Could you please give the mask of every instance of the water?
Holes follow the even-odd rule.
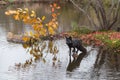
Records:
[[[91,46],[88,46],[86,47],[87,51],[91,51],[86,55],[84,56],[79,66],[70,72],[71,71],[67,71],[67,69],[69,62],[69,51],[67,46],[65,43],[65,39],[63,39],[56,41],[56,45],[58,46],[59,50],[59,54],[57,55],[60,60],[60,62],[57,62],[55,66],[53,66],[51,57],[53,56],[49,54],[46,58],[46,63],[41,62],[37,62],[30,66],[26,68],[21,68],[19,69],[15,67],[15,64],[18,63],[24,63],[26,60],[31,58],[32,57],[30,54],[26,53],[26,51],[22,46],[21,44],[16,44],[7,42],[6,38],[7,32],[11,31],[12,32],[17,34],[21,34],[25,32],[26,31],[31,30],[31,29],[30,25],[26,25],[21,22],[15,21],[10,17],[6,16],[4,13],[6,10],[7,9],[19,7],[27,7],[31,9],[35,9],[36,10],[38,15],[40,16],[45,15],[49,17],[47,14],[48,12],[49,14],[49,9],[48,4],[28,4],[24,5],[16,5],[10,6],[4,9],[1,9],[0,12],[1,16],[0,14],[0,80],[120,80],[120,72],[119,70],[117,71],[110,67],[106,62],[99,68],[95,68],[94,65],[97,57],[98,51],[98,49]],[[60,25],[60,29],[59,27],[58,31],[61,32],[67,31],[72,28],[70,24],[74,21],[83,21],[81,24],[85,23],[85,21],[81,20],[78,16],[80,13],[73,9],[72,5],[69,4],[67,5],[62,6],[61,15],[61,16],[59,19]]]
[[[0,80],[8,80],[6,79],[13,80],[75,80],[84,79],[86,80],[90,78],[90,74],[89,74],[92,69],[93,65],[95,61],[97,51],[92,51],[90,55],[85,58],[84,58],[79,67],[72,72],[67,72],[66,69],[69,62],[68,51],[68,49],[66,45],[63,44],[65,44],[65,40],[60,40],[59,43],[57,42],[55,43],[59,45],[59,52],[58,57],[60,60],[61,61],[55,64],[57,65],[53,66],[52,63],[52,61],[50,57],[48,57],[52,55],[48,55],[46,59],[47,62],[46,63],[40,62],[38,62],[31,66],[27,68],[16,69],[14,65],[16,64],[14,63],[25,62],[25,60],[30,58],[31,56],[28,54],[26,52],[21,45],[17,44],[8,43],[6,42],[5,46],[6,46],[5,48],[3,47],[0,48],[1,49],[0,52]],[[85,75],[84,77],[82,76]]]

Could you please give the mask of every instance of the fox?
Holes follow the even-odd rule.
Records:
[[[68,37],[66,37],[66,43],[69,48],[69,56],[71,57],[71,50],[73,47],[73,51],[72,52],[74,52],[78,53],[79,50],[83,52],[84,53],[88,52],[87,51],[86,48],[84,48],[82,44],[82,40],[76,39],[72,39],[72,37],[70,36]],[[77,52],[76,50],[77,48]]]

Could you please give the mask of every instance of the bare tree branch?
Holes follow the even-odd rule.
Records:
[[[106,25],[109,25],[111,20],[112,19],[113,19],[111,16],[114,10],[115,5],[116,5],[114,1],[115,0],[112,0],[111,4],[111,8],[110,6],[108,13],[106,17],[108,18],[107,21],[108,19],[108,24]]]
[[[76,7],[87,16],[88,20],[92,26],[94,26],[96,28],[100,27],[99,28],[99,29],[103,29],[107,30],[111,29],[116,22],[117,22],[119,14],[118,14],[120,10],[120,0],[118,0],[114,1],[116,0],[109,1],[111,2],[107,4],[109,5],[106,5],[106,2],[104,5],[104,0],[87,0],[87,3],[85,3],[85,7],[87,8],[83,9],[85,8],[82,8],[75,3],[74,0],[70,0],[71,3],[72,1],[72,4]],[[91,16],[91,12],[90,14],[88,10],[89,8],[90,10],[91,6],[92,8],[95,12],[95,16],[98,22],[95,22],[94,18]],[[117,3],[116,1],[117,1],[118,1]]]
[[[103,25],[102,26],[102,21],[100,16],[98,6],[97,8],[95,4],[97,3],[93,4],[95,3],[91,2],[91,6],[95,12],[96,16],[100,26],[102,27]]]
[[[82,12],[86,15],[89,21],[92,26],[96,27],[96,24],[92,21],[94,21],[90,16],[89,14],[88,16],[88,14],[85,10],[80,7],[72,0],[70,0],[73,4],[75,7],[76,7]]]
[[[102,0],[97,0],[99,7],[99,8],[101,15],[103,23],[104,30],[107,26],[107,21],[106,14],[103,4]]]
[[[115,16],[112,23],[109,25],[108,29],[111,29],[113,25],[117,22],[119,10],[120,10],[120,0],[118,2],[117,8],[115,12],[116,12],[115,15]]]

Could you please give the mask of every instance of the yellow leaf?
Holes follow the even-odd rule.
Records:
[[[29,16],[34,17],[35,17],[35,14],[32,14]]]
[[[12,14],[16,14],[18,12],[14,10],[9,10],[9,13]]]
[[[28,12],[28,8],[23,9]]]
[[[6,15],[10,15],[9,11],[6,11],[5,13]]]
[[[25,42],[26,42],[30,40],[30,38],[25,36],[21,39]]]
[[[31,12],[34,13],[36,12],[32,10]]]
[[[31,18],[29,23],[32,24],[36,23],[37,21],[37,19],[35,18],[32,19]]]
[[[29,16],[33,17],[36,17],[35,11],[31,11],[31,15]]]
[[[21,13],[25,14],[28,12],[24,11]]]
[[[48,26],[48,24],[45,24],[45,26]]]
[[[41,34],[39,35],[46,36],[46,29],[42,28],[41,28],[39,32]]]
[[[19,17],[19,15],[14,15],[14,19],[16,20],[20,20]]]
[[[30,36],[33,36],[33,32],[31,30],[30,32]]]
[[[37,16],[37,21],[38,19],[39,23],[43,21],[38,17]]]
[[[39,38],[40,37],[38,33],[34,34],[35,39],[36,38]]]
[[[48,24],[48,26],[51,26],[53,23],[51,20]]]
[[[21,8],[17,8],[19,12],[22,12],[23,10]]]
[[[54,33],[55,35],[55,33],[52,27],[50,27],[48,28],[49,34],[53,35]]]
[[[35,31],[37,30],[37,26],[39,25],[35,24],[33,25],[32,26]]]
[[[44,15],[42,18],[42,21],[45,20],[46,17]]]
[[[39,26],[39,28],[43,28],[43,24],[39,24],[38,28]]]
[[[25,23],[29,23],[30,22],[30,18],[31,17],[27,16],[23,18],[23,22]]]
[[[55,24],[54,24],[51,26],[55,29],[57,29],[57,25]]]

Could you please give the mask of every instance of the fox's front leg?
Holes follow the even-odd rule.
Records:
[[[75,47],[73,47],[73,51],[71,52],[75,53]]]
[[[76,52],[78,55],[78,48]]]
[[[72,52],[77,54],[78,53],[78,49],[77,48],[73,47],[73,51]],[[75,50],[77,49],[77,51]]]
[[[69,47],[69,57],[71,63],[71,47]]]

